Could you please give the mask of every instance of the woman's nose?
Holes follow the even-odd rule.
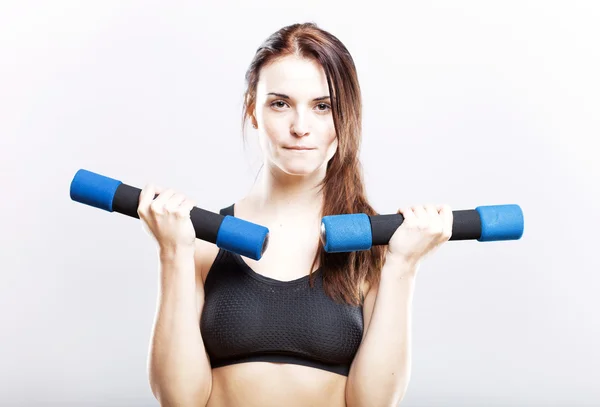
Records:
[[[304,114],[300,113],[296,113],[291,127],[291,132],[296,136],[301,137],[305,136],[309,134],[308,121]]]

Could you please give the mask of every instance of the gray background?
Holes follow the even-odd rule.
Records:
[[[355,58],[364,95],[364,141],[362,154],[369,197],[378,211],[391,212],[404,205],[431,202],[450,204],[454,209],[470,209],[480,205],[518,203],[524,210],[526,222],[524,238],[516,242],[450,242],[422,265],[415,293],[413,374],[403,406],[600,406],[600,360],[598,215],[600,79],[600,6],[598,2],[465,1],[377,2],[355,5],[342,1],[254,2],[206,5],[202,2],[112,1],[1,2],[0,11],[0,172],[2,187],[0,249],[0,404],[10,406],[156,406],[147,382],[146,359],[157,294],[158,263],[154,244],[138,221],[75,203],[69,199],[69,183],[80,167],[141,187],[149,181],[184,191],[206,209],[217,211],[247,193],[261,161],[253,142],[244,149],[240,129],[243,76],[257,46],[268,34],[292,22],[314,21],[340,38]]]

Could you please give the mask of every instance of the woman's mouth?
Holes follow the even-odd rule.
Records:
[[[293,146],[289,147],[283,147],[288,150],[302,152],[314,150],[315,148],[308,147],[304,146]]]

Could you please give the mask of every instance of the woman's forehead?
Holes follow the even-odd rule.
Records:
[[[257,87],[257,93],[264,95],[271,93],[278,93],[300,98],[315,98],[325,96],[329,94],[325,72],[318,62],[314,60],[295,56],[286,56],[286,57],[278,59],[264,66],[261,70]]]

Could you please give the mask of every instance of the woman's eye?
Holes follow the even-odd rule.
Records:
[[[281,108],[285,107],[286,104],[282,101],[276,101],[272,103],[272,106],[279,108]]]
[[[318,109],[319,110],[323,111],[328,109],[330,108],[329,105],[325,104],[326,103],[322,103],[317,105]]]

